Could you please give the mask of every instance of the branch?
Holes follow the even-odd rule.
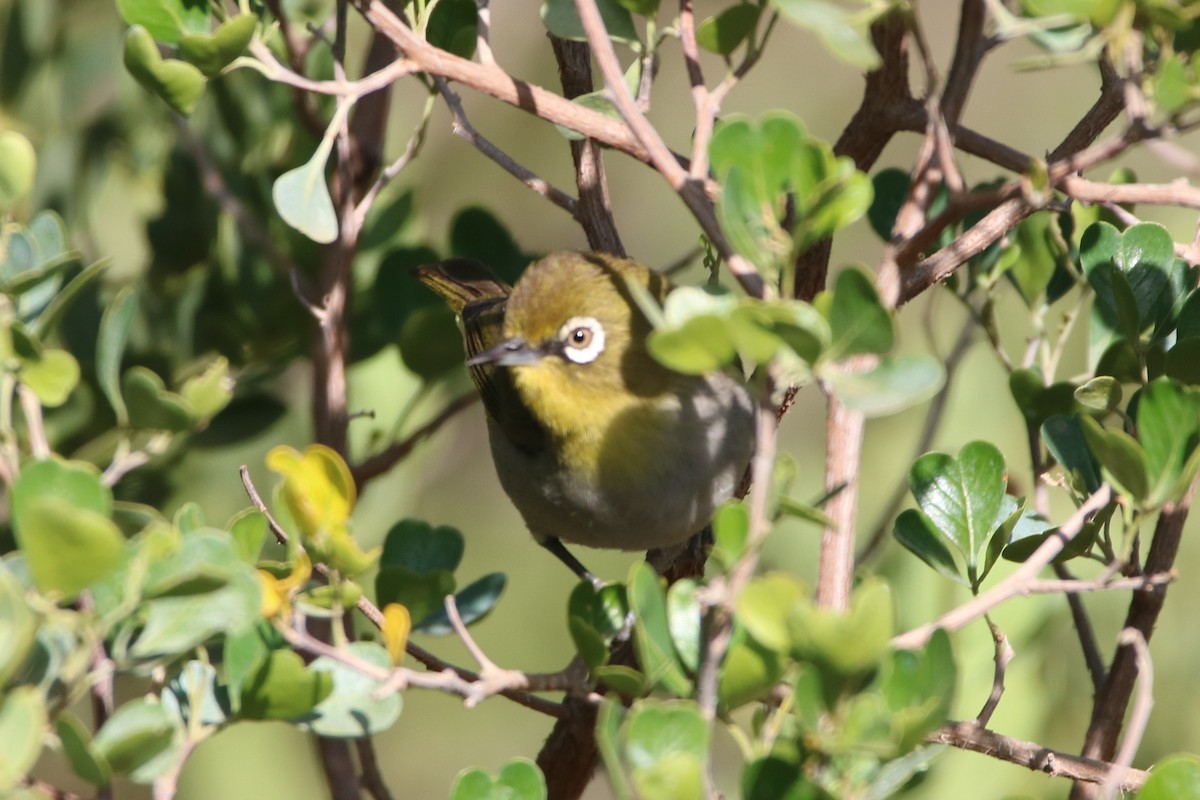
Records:
[[[1035,550],[1018,569],[1000,583],[966,603],[948,612],[935,621],[892,638],[892,646],[898,649],[915,649],[924,646],[935,631],[941,629],[951,632],[958,630],[1010,598],[1023,594],[1035,581],[1037,576],[1081,530],[1090,517],[1108,505],[1112,497],[1112,489],[1106,482],[1084,502],[1076,512]]]
[[[1123,643],[1117,650],[1102,689],[1097,694],[1082,753],[1086,758],[1112,759],[1138,672],[1138,654],[1133,646]],[[1167,573],[1171,570],[1178,552],[1184,526],[1196,488],[1194,480],[1187,493],[1178,503],[1165,505],[1160,513],[1143,570],[1147,574]],[[1166,585],[1159,585],[1154,591],[1138,592],[1132,597],[1123,628],[1138,631],[1144,641],[1149,640],[1165,601]],[[1084,798],[1093,796],[1091,792],[1077,785],[1072,792],[1072,798]]]
[[[1042,745],[1005,736],[981,727],[975,721],[949,722],[929,737],[928,741],[979,753],[1052,776],[1096,784],[1107,779],[1115,772],[1114,765],[1107,762],[1053,750]],[[1127,791],[1137,791],[1149,776],[1145,771],[1130,769],[1125,771],[1120,779],[1120,788]]]
[[[823,509],[835,526],[822,531],[816,602],[819,608],[843,611],[848,609],[854,569],[855,528],[862,446],[865,429],[865,418],[862,413],[845,409],[835,394],[827,391],[828,405],[826,428],[825,487],[827,492],[838,491]],[[858,357],[848,369],[857,371],[878,360]]]
[[[626,254],[613,215],[601,148],[594,140],[586,139],[570,141],[570,149],[575,168],[575,178],[579,196],[575,217],[583,229],[592,250],[611,253],[622,256]],[[590,50],[586,43],[565,40],[551,34],[549,38],[554,52],[565,97],[570,100],[593,91]]]
[[[366,459],[350,469],[357,488],[360,492],[367,483],[390,470],[394,465],[408,456],[415,447],[438,430],[461,411],[471,406],[479,400],[479,394],[473,391],[455,399],[430,420],[402,440],[394,443],[383,451]]]
[[[1153,666],[1146,640],[1138,629],[1125,628],[1118,638],[1119,645],[1132,648],[1139,676],[1137,700],[1130,715],[1129,727],[1114,764],[1114,768],[1102,787],[1101,800],[1112,800],[1130,767],[1143,738],[1154,703],[1153,694]]]

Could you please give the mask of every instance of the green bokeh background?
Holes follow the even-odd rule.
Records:
[[[517,514],[500,491],[487,450],[481,407],[475,406],[446,426],[399,467],[367,488],[354,518],[365,545],[376,544],[394,521],[408,515],[460,528],[468,539],[461,580],[498,569],[509,573],[510,585],[493,615],[473,629],[480,646],[501,666],[534,671],[558,670],[572,654],[564,612],[573,577],[530,541]],[[39,200],[70,171],[70,132],[75,120],[142,92],[120,65],[122,26],[111,0],[22,0],[28,24],[55,29],[56,47],[86,49],[88,69],[70,76],[43,69],[32,89],[0,107],[0,128],[15,127],[33,140],[40,154]],[[453,697],[410,691],[399,724],[376,741],[382,769],[397,798],[444,798],[458,770],[475,764],[494,771],[510,757],[535,755],[551,721],[499,698],[468,711]],[[1016,650],[992,729],[1059,749],[1078,750],[1090,710],[1091,690],[1063,597],[1013,599],[995,614]],[[456,211],[476,203],[494,210],[526,252],[587,246],[570,217],[518,184],[450,131],[448,114],[438,106],[424,153],[396,181],[416,191],[420,228],[441,242]],[[187,800],[303,800],[325,796],[321,773],[308,738],[281,724],[238,724],[199,747],[183,772],[179,796]],[[1014,72],[1013,63],[1035,51],[1015,42],[986,61],[963,122],[1035,156],[1052,149],[1094,99],[1099,80],[1086,65],[1047,72]],[[108,152],[109,170],[74,201],[67,220],[88,257],[112,256],[117,277],[141,275],[150,258],[144,225],[162,209],[160,183],[136,177],[164,160],[173,131],[165,111],[149,104],[144,133],[133,151]],[[1200,717],[1194,686],[1200,651],[1192,610],[1200,603],[1200,551],[1194,519],[1185,534],[1178,573],[1152,645],[1156,709],[1137,762],[1142,767],[1173,751],[1200,751]],[[781,23],[763,61],[730,97],[724,113],[786,108],[798,114],[815,134],[833,141],[857,106],[862,78],[830,57],[813,37]],[[986,438],[1006,451],[1012,486],[1029,491],[1024,425],[1008,394],[1006,376],[984,342],[975,343],[956,375],[936,448],[954,452],[971,439]],[[212,520],[222,520],[247,505],[236,468],[246,462],[260,487],[271,484],[262,457],[275,444],[304,445],[309,439],[307,367],[298,366],[279,379],[292,414],[235,451],[194,451],[184,465],[185,483],[172,504],[196,499]],[[612,153],[606,160],[617,220],[629,252],[652,266],[668,264],[697,243],[697,231],[684,206],[650,168]],[[573,187],[568,145],[551,126],[466,89],[460,89],[473,124],[517,160],[558,186]],[[949,751],[909,797],[1065,797],[1068,785],[980,755]],[[927,408],[921,407],[867,425],[858,527],[863,540],[875,530],[894,487],[904,479]],[[387,430],[418,386],[391,347],[351,371],[351,410],[374,410],[377,420],[352,423],[355,452],[361,454],[375,429]],[[492,48],[510,73],[548,87],[558,87],[555,67],[533,0],[494,5]],[[902,629],[927,621],[968,596],[889,541],[877,566],[892,582]],[[783,423],[781,445],[801,466],[795,495],[807,500],[820,495],[825,410],[818,392],[808,387]],[[678,48],[665,47],[651,118],[675,149],[688,148],[693,110]],[[900,313],[901,350],[927,351],[929,328],[940,352],[946,352],[964,321],[960,307],[935,289]],[[953,638],[962,674],[956,717],[973,717],[989,692],[992,676],[991,638],[979,622]],[[814,580],[818,530],[798,523],[783,523],[768,543],[764,562]],[[949,2],[919,5],[937,63],[948,65],[958,18]],[[882,246],[863,221],[837,238],[832,264],[876,263]],[[423,101],[423,90],[404,84],[396,92],[388,153],[399,153]],[[1087,597],[1104,653],[1110,653],[1126,606],[1126,595]],[[1014,294],[999,310],[1010,352],[1023,351],[1026,313]],[[636,555],[585,551],[580,554],[597,575],[623,580]],[[727,734],[716,734],[720,788],[735,797],[738,754]],[[1190,240],[1195,220],[1190,212],[1142,209],[1138,213],[1166,224],[1177,240]],[[901,134],[889,146],[878,166],[910,166],[920,138]],[[1144,180],[1167,181],[1177,177],[1164,162],[1143,153],[1125,160]],[[455,640],[420,640],[420,644],[457,663],[471,663]],[[998,171],[968,155],[959,160],[968,180],[992,178]],[[461,375],[420,406],[428,412],[469,385]],[[0,0],[0,43],[8,37],[15,0]],[[1063,375],[1083,367],[1081,346],[1072,348]],[[611,796],[601,776],[585,795],[593,800]],[[710,83],[722,74],[719,60],[705,62]],[[351,38],[351,53],[362,52],[362,30]],[[62,784],[79,792],[85,789],[68,775]],[[137,796],[141,788],[121,787],[120,797]],[[51,757],[43,769],[63,770]],[[1001,563],[992,582],[1010,569]]]

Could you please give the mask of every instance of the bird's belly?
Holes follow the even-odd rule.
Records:
[[[753,443],[753,411],[744,390],[721,385],[722,392],[690,398],[672,412],[618,422],[599,440],[584,445],[593,458],[572,458],[569,447],[556,454],[550,449],[532,454],[515,447],[495,424],[489,424],[491,445],[501,483],[537,540],[554,537],[587,546],[627,550],[643,550],[681,543],[705,525],[721,502],[731,497],[749,458]],[[691,437],[682,431],[701,431]]]

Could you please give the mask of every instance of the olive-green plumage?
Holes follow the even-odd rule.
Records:
[[[706,524],[717,504],[731,496],[749,458],[753,443],[753,405],[742,384],[724,372],[701,377],[675,373],[653,360],[644,346],[651,327],[633,299],[627,284],[635,281],[661,302],[669,288],[667,281],[636,262],[603,254],[558,252],[531,265],[511,290],[479,262],[457,259],[417,270],[417,277],[440,294],[461,317],[469,365],[487,410],[491,448],[501,482],[537,540],[555,549],[557,539],[603,548],[650,549],[679,544]]]

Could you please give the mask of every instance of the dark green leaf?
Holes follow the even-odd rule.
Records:
[[[386,535],[380,560],[381,566],[402,566],[417,572],[447,571],[453,572],[461,561],[465,547],[464,538],[458,530],[449,526],[433,526],[421,520],[408,518],[395,523]]]
[[[659,685],[675,695],[688,695],[691,690],[691,682],[684,673],[671,638],[665,591],[659,577],[647,562],[639,562],[633,567],[627,584],[628,602],[635,615],[634,638],[641,666],[651,684]]]
[[[504,573],[491,573],[473,582],[455,595],[455,603],[462,621],[464,625],[470,625],[486,616],[496,604],[506,585],[506,577]],[[448,635],[454,631],[445,610],[444,603],[442,607],[414,626],[415,630],[434,635]]]
[[[575,8],[573,0],[547,0],[541,5],[540,16],[545,26],[551,33],[561,38],[577,41],[587,41],[587,37]],[[613,0],[598,0],[597,5],[609,36],[613,41],[631,44],[639,41],[630,12]]]
[[[426,28],[426,39],[431,44],[463,58],[470,59],[474,54],[476,46],[478,15],[474,0],[440,0],[430,16]]]
[[[453,311],[443,306],[431,306],[414,310],[405,320],[399,335],[400,354],[405,366],[412,372],[426,381],[432,381],[452,370],[461,369],[465,360],[465,354],[462,337]]]
[[[879,237],[885,242],[890,240],[895,221],[900,209],[906,201],[911,184],[909,173],[895,168],[886,168],[875,174],[872,179],[874,190],[874,199],[867,215],[872,228]]]
[[[1145,455],[1137,442],[1123,431],[1104,428],[1091,417],[1081,417],[1083,432],[1089,448],[1101,465],[1106,476],[1118,491],[1139,502],[1145,498],[1149,490]]]
[[[779,756],[769,756],[749,763],[743,772],[741,780],[741,789],[743,800],[816,800],[820,797],[818,788],[806,779],[799,763]]]
[[[891,316],[881,304],[871,278],[864,271],[852,268],[844,270],[838,275],[833,292],[828,304],[827,314],[832,334],[832,350],[835,358],[864,353],[883,354],[893,347],[893,330]]]
[[[1165,502],[1177,500],[1190,482],[1196,466],[1190,462],[1200,443],[1200,400],[1195,393],[1166,378],[1161,378],[1149,384],[1141,393],[1137,408],[1138,435],[1145,458],[1146,474],[1149,480],[1146,502],[1155,507]]]
[[[703,20],[696,29],[696,41],[699,46],[711,52],[726,56],[731,54],[754,33],[761,11],[758,6],[748,3],[742,3],[730,7],[713,17]]]
[[[418,572],[405,567],[388,564],[382,564],[376,576],[376,604],[381,608],[392,603],[404,605],[409,611],[415,627],[420,627],[425,621],[444,609],[444,598],[454,593],[456,584],[453,574],[444,570],[437,570]]]
[[[1090,494],[1099,488],[1101,482],[1099,465],[1088,448],[1079,417],[1056,415],[1048,418],[1041,428],[1042,438],[1053,457],[1072,478],[1073,482],[1078,482],[1080,491],[1085,494]]]
[[[1165,368],[1166,375],[1189,385],[1200,385],[1200,338],[1194,338],[1181,339],[1166,353]]]
[[[946,546],[940,531],[923,513],[915,509],[906,509],[895,519],[894,535],[901,544],[936,571],[944,576],[961,583],[968,583],[961,574],[951,552]]]

